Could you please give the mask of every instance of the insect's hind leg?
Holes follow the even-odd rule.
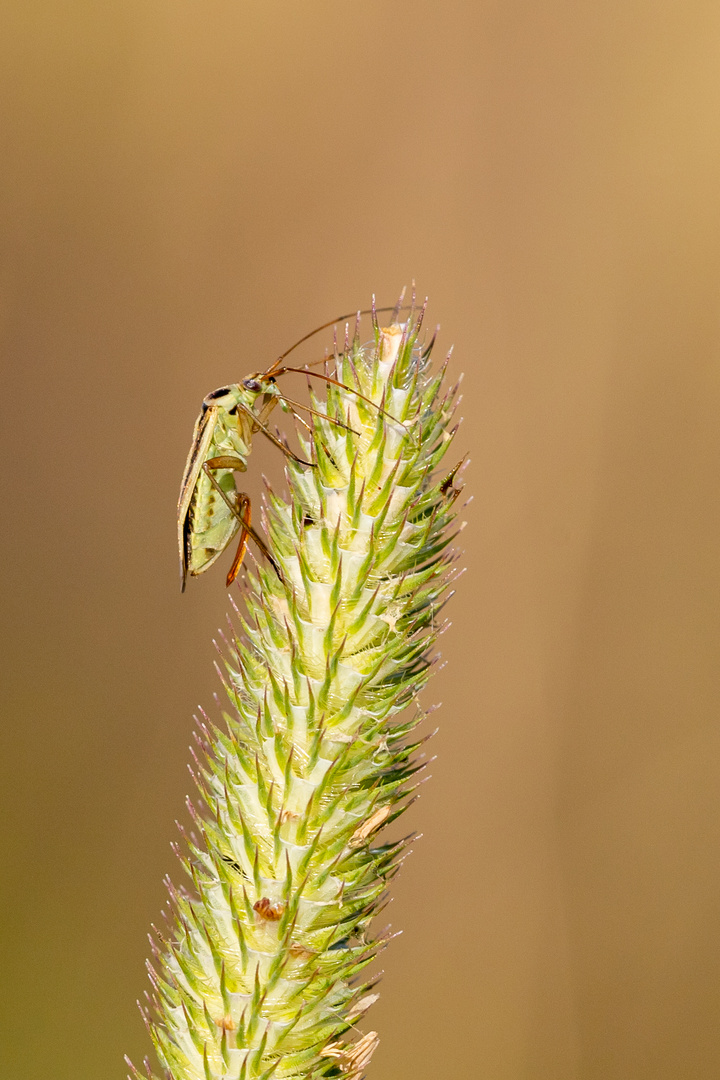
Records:
[[[244,522],[249,525],[251,521],[251,501],[249,497],[246,493],[238,493],[237,501],[238,505],[238,515],[242,521],[240,539],[232,564],[226,578],[226,586],[229,587],[235,580],[242,564],[247,547],[250,534]]]
[[[250,497],[245,493],[238,493],[238,505],[233,505],[232,501],[213,475],[212,469],[230,469],[237,470],[243,463],[237,458],[230,456],[221,456],[209,459],[203,463],[203,469],[211,483],[241,526],[241,534],[239,546],[227,577],[228,587],[234,581],[240,569],[247,546],[248,537],[252,538],[264,556],[268,559],[282,584],[285,584],[280,568],[262,539],[251,525],[251,506]]]

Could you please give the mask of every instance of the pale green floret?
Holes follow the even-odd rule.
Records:
[[[313,408],[352,429],[315,416],[302,452],[316,467],[288,464],[289,502],[271,494],[266,523],[270,549],[283,578],[270,568],[247,574],[246,609],[226,657],[226,686],[232,707],[223,732],[207,721],[200,724],[197,780],[202,804],[191,809],[196,829],[182,857],[191,879],[189,891],[170,889],[173,913],[166,936],[157,935],[151,1007],[146,1016],[161,1065],[160,1076],[177,1080],[253,1080],[260,1078],[360,1077],[378,1041],[374,1031],[360,1037],[354,1024],[374,999],[361,973],[385,942],[369,931],[408,840],[381,843],[377,833],[407,806],[420,764],[409,736],[424,714],[398,717],[426,684],[452,557],[447,546],[456,490],[448,473],[436,470],[449,444],[454,390],[442,397],[442,376],[432,376],[416,339],[418,324],[379,331],[371,347],[355,343],[337,362],[337,377],[349,390],[328,384],[326,397],[313,398]]]

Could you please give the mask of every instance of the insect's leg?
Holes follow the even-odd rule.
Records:
[[[275,407],[278,399],[273,395],[261,410],[258,416],[259,424],[267,424],[270,414]]]
[[[348,425],[341,421],[333,417],[329,416],[302,403],[297,402],[285,396],[280,395],[279,400],[286,402],[291,408],[293,415],[296,415],[292,407],[305,410],[313,415],[343,428],[357,435],[361,433],[356,431]],[[304,423],[301,417],[298,416],[297,419]]]
[[[404,431],[408,431],[404,423],[393,417],[369,398],[353,388],[331,377],[318,372],[311,371],[307,368],[283,367],[274,373],[275,378],[287,372],[295,372],[320,379],[328,383],[339,387],[347,392],[355,395],[391,421],[399,425]]]
[[[311,408],[311,407],[295,401],[284,395],[272,396],[270,401],[265,405],[258,415],[257,419],[260,424],[266,424],[268,418],[272,410],[279,401],[287,404],[292,415],[310,430],[309,426],[295,410],[298,409],[303,409],[328,421],[353,432],[355,434],[359,434],[343,422]]]
[[[239,522],[242,528],[254,541],[262,553],[272,565],[280,581],[285,584],[280,568],[262,539],[252,527],[248,518],[243,517],[238,507],[233,504],[212,473],[212,469],[236,469],[238,460],[228,455],[209,459],[203,463],[203,469],[211,483],[223,500],[232,514]],[[243,535],[232,568],[237,573],[241,565],[247,540],[243,543]],[[250,502],[249,497],[244,493],[239,493],[239,501],[246,500],[249,509]]]
[[[235,471],[246,471],[246,463],[238,457],[231,455],[222,455],[207,459],[202,465],[211,480],[214,480],[207,472],[208,468],[215,470],[218,469],[227,469]]]
[[[242,564],[247,547],[248,541],[250,534],[244,523],[241,527],[241,532],[239,544],[232,564],[226,578],[226,586],[229,587],[235,580]],[[244,493],[238,493],[238,512],[242,520],[250,524],[251,520],[251,502],[249,496]]]
[[[248,407],[239,402],[237,408],[243,409],[252,420],[254,425],[261,431],[286,455],[298,463],[310,467],[316,467],[314,463],[306,461],[295,454],[287,447],[261,422],[256,414]]]
[[[293,403],[288,399],[281,396],[273,396],[261,410],[256,419],[254,426],[260,428],[267,423],[270,414],[279,401],[284,401],[288,403],[292,406]],[[294,418],[300,421],[309,431],[310,427],[295,411],[291,406],[290,411]]]

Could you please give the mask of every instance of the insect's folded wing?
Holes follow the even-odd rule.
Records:
[[[183,476],[178,504],[178,515],[177,519],[178,539],[182,585],[184,590],[187,571],[186,523],[191,501],[202,465],[206,458],[212,441],[217,419],[217,408],[210,407],[200,414],[196,422],[191,446]]]

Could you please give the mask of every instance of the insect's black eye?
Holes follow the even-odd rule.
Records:
[[[243,381],[243,386],[248,390],[252,392],[258,393],[262,390],[262,386],[258,380],[252,378],[248,378]]]
[[[218,389],[217,389],[206,396],[205,401],[212,401],[217,399],[226,395],[230,392],[230,387],[223,387]]]

